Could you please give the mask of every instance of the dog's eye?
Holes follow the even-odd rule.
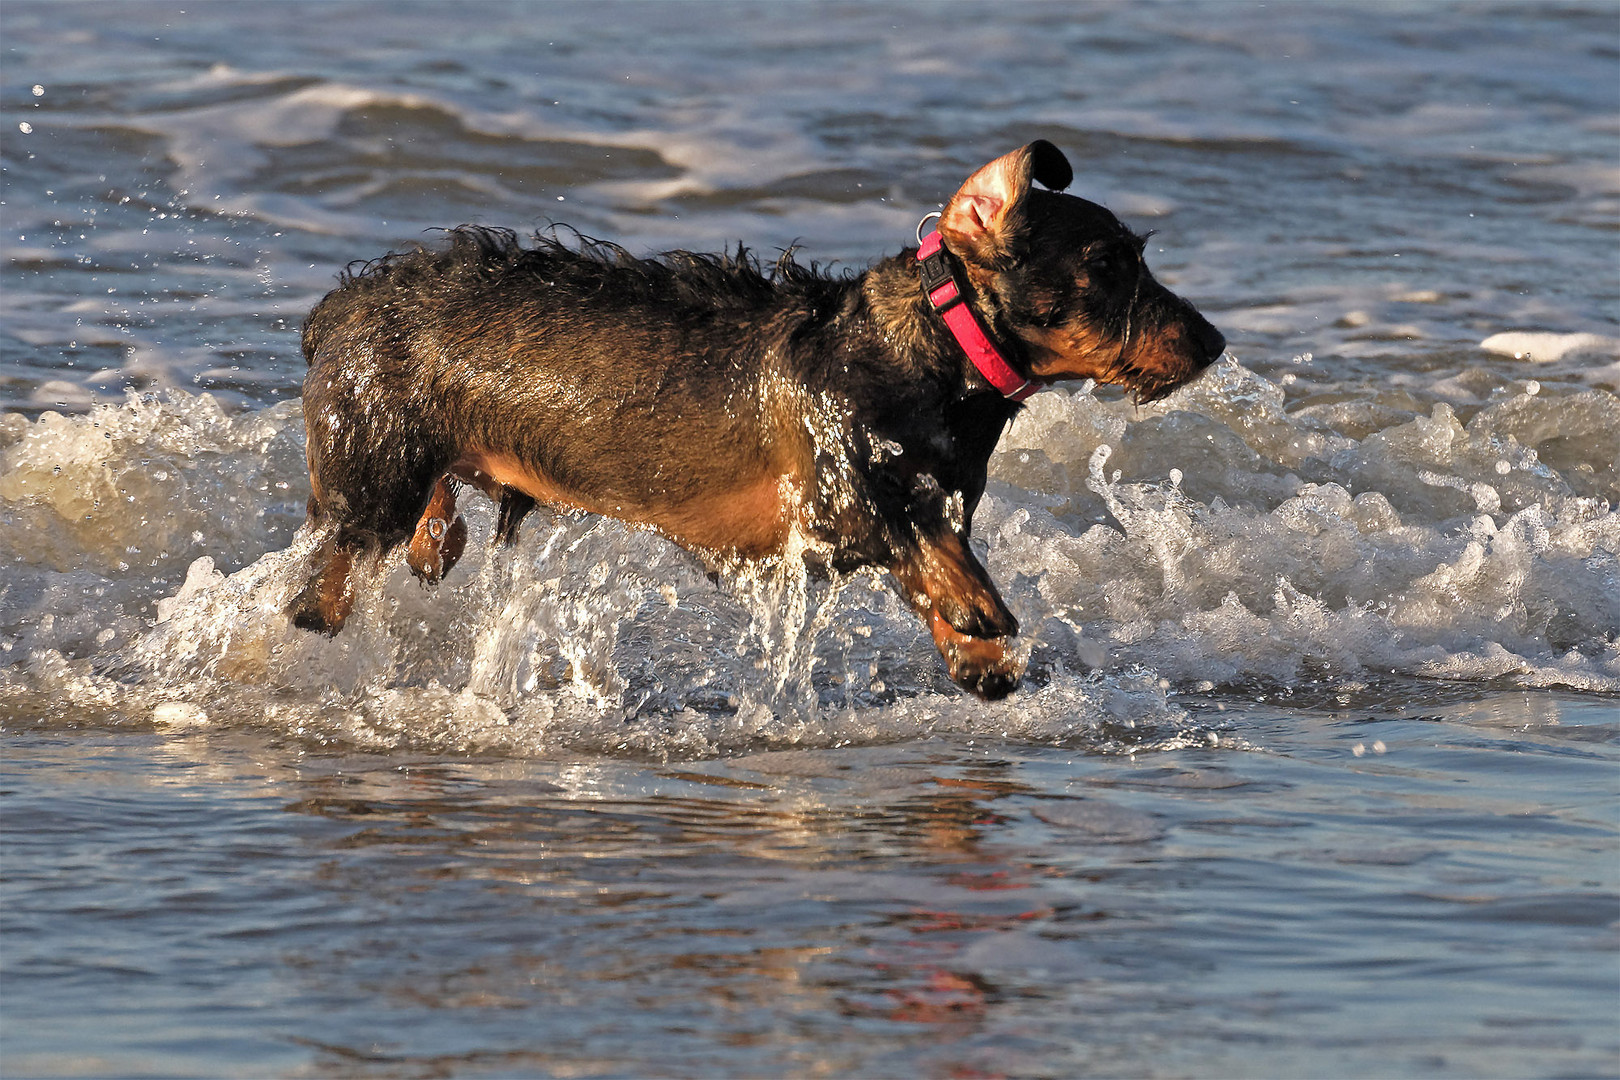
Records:
[[[1087,254],[1083,262],[1083,268],[1093,284],[1122,287],[1128,284],[1136,269],[1140,264],[1140,259],[1135,252],[1111,245],[1106,248]]]
[[[1093,280],[1108,280],[1116,277],[1123,272],[1124,262],[1120,253],[1116,251],[1103,251],[1091,255],[1084,261],[1084,268]]]

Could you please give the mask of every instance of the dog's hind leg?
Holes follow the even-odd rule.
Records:
[[[464,519],[456,514],[456,495],[453,481],[447,476],[441,476],[436,483],[427,504],[418,520],[408,548],[407,563],[418,578],[429,584],[437,583],[458,561],[465,549],[467,529]]]
[[[460,551],[454,523],[454,488],[439,483],[447,467],[446,452],[416,429],[361,426],[352,416],[353,402],[342,401],[337,409],[326,404],[324,384],[313,394],[306,383],[305,411],[311,483],[310,523],[337,527],[320,551],[309,583],[289,608],[296,626],[335,635],[343,626],[355,603],[355,564],[362,556],[375,560],[396,545],[411,539],[426,516],[431,540],[434,502],[445,502],[444,528],[426,565],[443,573],[445,554],[451,563]]]
[[[289,608],[294,625],[302,629],[322,632],[332,637],[341,630],[352,609],[355,597],[351,573],[355,557],[365,546],[345,542],[341,535],[333,535],[317,552],[317,569],[301,592],[292,602]]]
[[[494,540],[499,544],[510,546],[516,543],[518,529],[523,517],[537,505],[536,500],[524,493],[508,486],[502,486]]]

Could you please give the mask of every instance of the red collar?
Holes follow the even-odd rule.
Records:
[[[936,230],[921,240],[917,257],[921,265],[923,287],[934,310],[940,314],[956,340],[980,373],[1006,398],[1020,402],[1043,387],[1043,383],[1019,374],[997,349],[963,297],[939,234]]]

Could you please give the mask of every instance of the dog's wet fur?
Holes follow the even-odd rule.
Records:
[[[923,294],[915,248],[885,259],[859,275],[832,278],[784,257],[767,271],[748,256],[677,253],[641,260],[606,242],[538,236],[525,247],[508,231],[462,226],[442,245],[387,256],[348,272],[303,326],[311,523],[330,527],[309,585],[291,605],[298,626],[336,634],[350,613],[360,563],[408,541],[408,563],[423,580],[436,583],[462,553],[468,533],[454,506],[459,487],[471,484],[500,502],[496,540],[513,542],[524,514],[535,505],[585,510],[652,527],[719,568],[796,552],[825,570],[883,567],[931,631],[954,681],[987,700],[1014,690],[1020,671],[1007,646],[1018,625],[967,542],[993,448],[1018,409],[978,372]],[[1055,146],[1038,141],[986,164],[949,200],[937,225],[959,283],[990,338],[1019,373],[1043,382],[1086,379],[1122,385],[1143,401],[1162,396],[1195,376],[1224,350],[1224,339],[1193,307],[1158,284],[1143,263],[1143,242],[1103,207],[1064,193],[1073,171]]]

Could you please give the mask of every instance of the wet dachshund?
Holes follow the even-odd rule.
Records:
[[[459,227],[442,246],[389,255],[346,273],[303,326],[310,522],[331,528],[309,584],[291,605],[297,626],[336,634],[352,609],[356,563],[408,540],[408,563],[423,580],[436,582],[463,552],[467,528],[454,509],[459,486],[468,483],[499,501],[497,540],[511,543],[525,513],[537,504],[587,511],[654,528],[718,568],[789,552],[834,572],[881,566],[930,630],[954,682],[989,700],[1014,690],[1020,673],[1006,646],[1018,626],[968,541],[996,441],[1030,392],[1051,381],[1085,379],[1125,386],[1143,401],[1162,396],[1195,376],[1225,349],[1221,333],[1149,274],[1139,238],[1101,206],[1064,193],[1073,171],[1059,149],[1039,140],[981,167],[950,200],[921,246],[839,279],[783,258],[767,273],[740,248],[733,257],[678,252],[641,260],[608,243],[538,236],[525,248],[506,230]]]

